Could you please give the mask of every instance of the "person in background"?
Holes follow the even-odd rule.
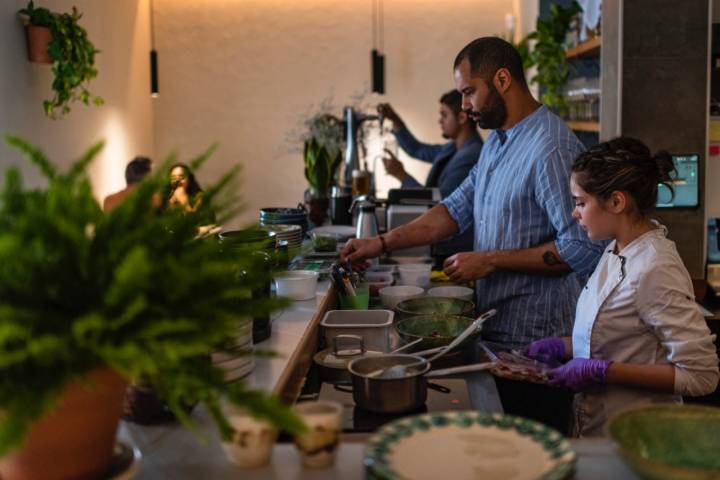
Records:
[[[483,337],[517,349],[544,337],[570,334],[582,278],[589,276],[603,252],[603,245],[591,242],[572,216],[572,201],[567,185],[573,160],[585,149],[563,120],[534,99],[526,83],[521,57],[512,45],[498,37],[482,37],[471,42],[459,52],[453,65],[456,88],[462,93],[464,110],[476,119],[480,128],[494,130],[487,138],[478,161],[462,184],[448,197],[417,219],[380,236],[348,241],[340,256],[358,261],[391,251],[435,242],[468,229],[474,230],[474,251],[457,253],[445,260],[444,271],[454,283],[475,280],[478,311],[483,312],[494,307],[498,313],[483,324]],[[563,431],[567,431],[572,397],[560,389],[497,378],[498,390],[505,412],[541,421]]]
[[[172,166],[170,173],[170,193],[168,197],[168,206],[181,208],[188,212],[192,212],[198,209],[202,201],[202,190],[193,173],[187,165],[180,163]]]
[[[718,356],[708,327],[695,301],[691,279],[672,241],[666,239],[667,229],[648,216],[657,199],[657,185],[661,183],[672,189],[671,173],[674,169],[671,157],[664,152],[653,156],[643,143],[630,138],[619,138],[599,145],[580,155],[572,168],[570,187],[575,203],[573,215],[587,232],[590,239],[612,240],[578,299],[572,337],[548,337],[534,342],[526,350],[529,356],[546,362],[567,361],[564,365],[550,371],[550,383],[578,392],[574,402],[574,433],[577,437],[602,435],[605,422],[622,409],[657,402],[682,402],[682,395],[697,396],[712,393],[718,384]]]
[[[126,187],[122,190],[107,196],[103,202],[103,210],[108,211],[119,205],[122,201],[151,170],[152,163],[149,157],[138,156],[128,163],[125,171]]]
[[[378,104],[377,109],[379,113],[393,122],[393,133],[402,149],[413,158],[433,163],[424,186],[406,172],[403,165],[390,150],[386,150],[386,156],[383,160],[387,173],[399,180],[402,188],[438,188],[443,199],[449,196],[465,179],[479,158],[483,142],[478,132],[476,123],[466,112],[462,111],[462,96],[456,89],[442,95],[439,101],[439,123],[442,136],[450,141],[444,144],[426,144],[417,140],[389,103]],[[435,253],[442,261],[450,255],[463,251],[471,251],[473,247],[473,233],[471,228],[454,237],[436,244]]]

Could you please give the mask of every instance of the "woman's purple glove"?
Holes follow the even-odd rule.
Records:
[[[548,337],[532,342],[526,349],[525,354],[529,357],[547,364],[554,364],[556,365],[564,359],[565,355],[565,343],[560,337]]]
[[[577,392],[583,390],[592,385],[605,383],[610,361],[599,359],[594,359],[574,358],[562,366],[548,372],[550,379],[548,383],[551,385],[565,387]]]

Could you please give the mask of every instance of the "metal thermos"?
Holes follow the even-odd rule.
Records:
[[[352,209],[356,204],[359,211],[356,227],[356,238],[367,238],[376,236],[378,233],[378,225],[375,213],[376,206],[374,202],[364,197],[360,197],[354,201]]]
[[[331,190],[330,205],[330,209],[331,221],[333,225],[352,225],[352,216],[349,210],[352,204],[352,197],[350,188],[334,186]]]

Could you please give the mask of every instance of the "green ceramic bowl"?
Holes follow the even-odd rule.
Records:
[[[435,314],[437,315],[423,315],[406,318],[396,323],[395,327],[399,334],[406,344],[422,337],[424,341],[414,348],[418,350],[428,349],[437,347],[447,345],[467,328],[474,320],[473,318],[455,315]],[[457,348],[461,349],[472,343],[474,338],[481,333],[479,329],[475,333],[471,335]]]
[[[419,297],[405,300],[397,304],[395,310],[398,318],[401,319],[422,315],[431,315],[435,314],[448,315],[455,315],[469,317],[474,317],[475,306],[473,302],[456,298],[434,297]]]
[[[713,480],[720,479],[720,409],[715,407],[694,406],[675,404],[649,406],[622,412],[611,420],[608,426],[609,434],[618,445],[621,454],[627,463],[643,478],[654,479],[673,479],[688,480],[692,479]]]

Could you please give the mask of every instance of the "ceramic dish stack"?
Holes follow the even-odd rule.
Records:
[[[264,230],[274,234],[278,242],[287,241],[288,257],[290,260],[300,253],[303,239],[303,231],[301,225],[289,224],[277,224],[273,225],[267,225],[260,227]]]
[[[235,381],[249,374],[254,368],[254,362],[252,336],[252,322],[248,321],[241,326],[238,332],[237,341],[231,350],[225,351],[217,351],[212,353],[212,360],[214,365],[224,371],[225,379],[228,382]]]
[[[302,229],[302,233],[301,238],[303,238],[308,229],[308,222],[307,211],[303,208],[261,208],[259,220],[260,225],[265,227],[279,225],[299,225]]]

